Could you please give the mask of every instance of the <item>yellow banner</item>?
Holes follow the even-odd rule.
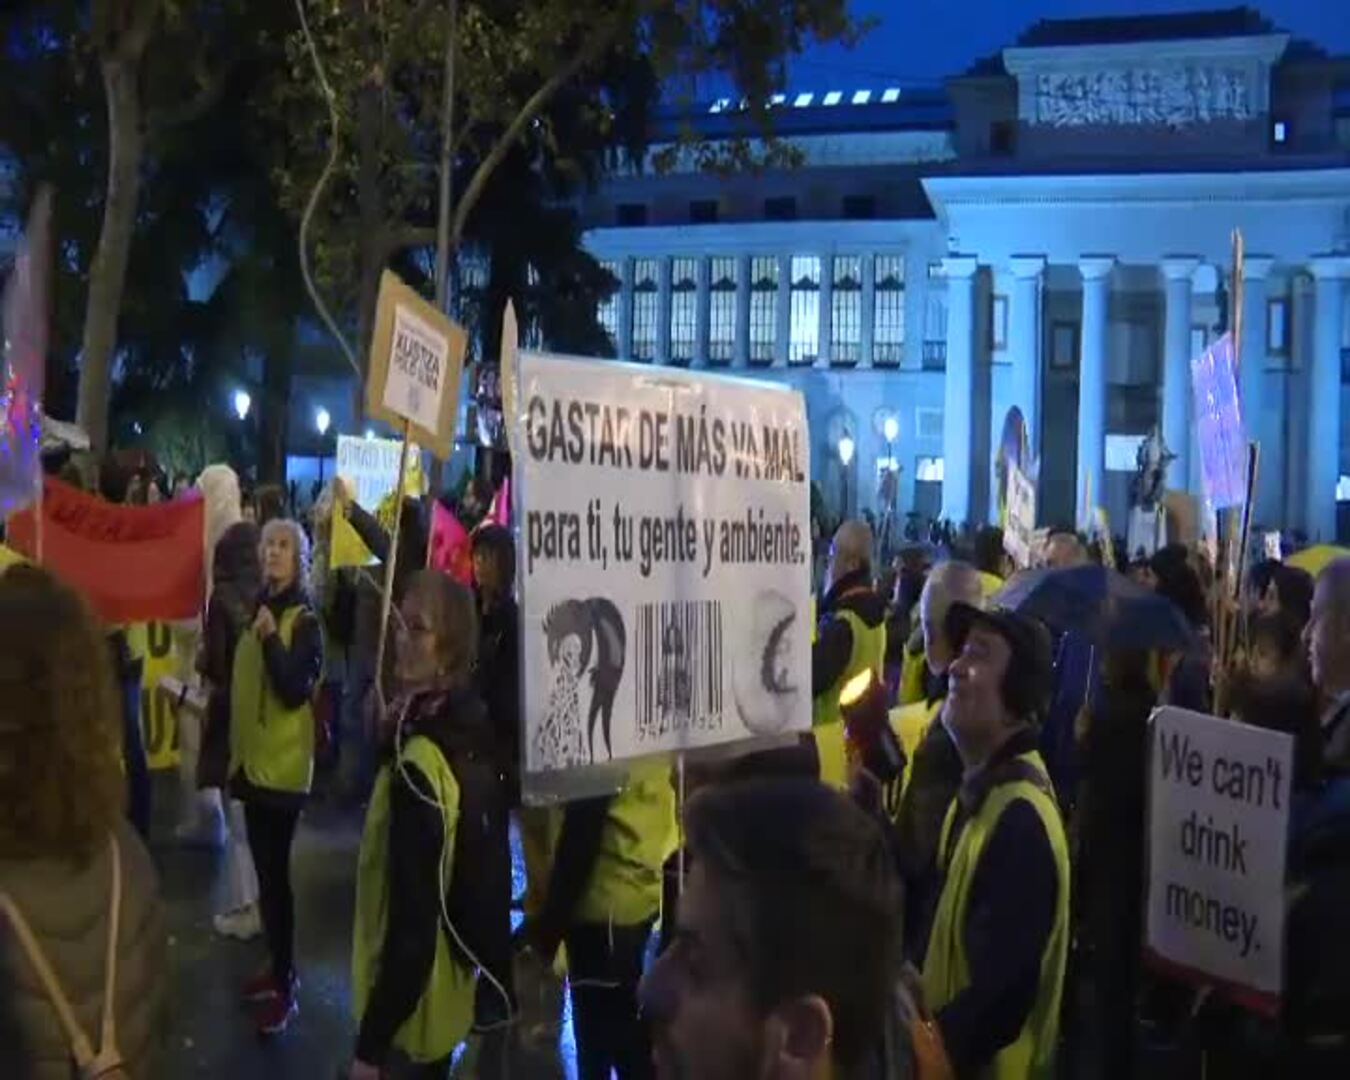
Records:
[[[175,696],[159,684],[162,677],[178,675],[178,658],[175,651],[171,624],[162,622],[132,624],[127,628],[128,642],[131,652],[143,660],[141,688],[141,724],[149,767],[153,769],[176,768],[179,762],[178,729]]]
[[[25,558],[11,548],[3,544],[0,544],[0,571],[16,563],[28,562]]]
[[[373,556],[340,508],[335,507],[332,516],[332,533],[329,564],[330,569],[340,569],[346,567],[364,567],[375,561]]]

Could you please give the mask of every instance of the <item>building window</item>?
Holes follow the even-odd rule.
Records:
[[[658,269],[657,259],[639,259],[634,261],[634,280],[632,300],[632,357],[637,360],[652,360],[655,355],[657,336],[659,300]]]
[[[930,281],[945,280],[945,269],[941,260],[933,260],[928,262],[926,269],[927,277]]]
[[[1014,133],[1013,123],[1006,121],[994,121],[990,126],[989,144],[991,156],[1009,156],[1013,153]]]
[[[1267,353],[1278,356],[1285,356],[1289,355],[1288,312],[1288,301],[1284,298],[1272,298],[1267,301]]]
[[[621,286],[619,265],[610,259],[599,262],[600,269],[612,277],[612,289],[607,296],[600,300],[597,306],[597,320],[617,349],[619,333],[619,309]]]
[[[831,359],[834,363],[855,364],[859,359],[861,331],[861,259],[857,256],[836,256],[832,261],[832,287],[830,321]]]
[[[738,260],[731,257],[715,257],[710,260],[709,334],[708,355],[710,363],[730,363],[734,358],[736,326]]]
[[[1282,119],[1276,119],[1272,121],[1271,130],[1271,140],[1272,146],[1279,147],[1285,146],[1288,142],[1291,133],[1289,121]]]
[[[776,338],[778,304],[779,262],[776,256],[753,258],[751,263],[749,349],[749,362],[763,364],[772,362]]]
[[[819,354],[819,324],[820,312],[819,299],[821,259],[814,256],[793,256],[791,260],[789,363],[815,363]]]
[[[991,349],[997,351],[1007,349],[1008,300],[1004,295],[996,294],[992,296],[991,311]]]
[[[850,195],[843,198],[842,209],[844,218],[850,220],[870,220],[876,217],[876,209],[875,198],[870,195]]]
[[[694,200],[689,203],[689,215],[691,223],[698,224],[710,224],[715,223],[719,220],[718,202],[714,200]]]
[[[692,258],[677,258],[672,261],[672,285],[670,325],[670,358],[672,362],[686,364],[692,361],[695,352],[697,311],[697,260]]]
[[[641,203],[622,203],[618,205],[616,214],[618,226],[627,227],[645,226],[648,222],[648,209],[646,205]]]
[[[774,197],[765,199],[763,206],[765,220],[772,221],[792,221],[797,219],[797,206],[795,197],[789,196],[785,197]]]
[[[873,348],[873,363],[898,365],[903,358],[905,321],[904,257],[897,255],[877,255],[875,261],[875,282]]]

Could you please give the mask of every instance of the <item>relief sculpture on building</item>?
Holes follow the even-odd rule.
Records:
[[[1239,68],[1205,65],[1177,65],[1164,68],[1119,69],[1102,71],[1041,73],[1037,77],[1035,96],[1035,123],[1061,127],[1097,125],[1165,125],[1177,128],[1219,120],[1246,119],[1254,115],[1247,74]]]

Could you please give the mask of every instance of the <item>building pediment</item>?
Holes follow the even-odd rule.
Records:
[[[1018,118],[1023,124],[1064,128],[1094,126],[1153,126],[1177,129],[1223,121],[1246,121],[1269,113],[1270,70],[1283,54],[1290,40],[1285,33],[1238,37],[1083,46],[1015,47],[1003,50],[1004,66],[1018,84]]]

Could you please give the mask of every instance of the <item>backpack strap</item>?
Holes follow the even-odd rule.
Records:
[[[122,1066],[123,1062],[115,1044],[114,998],[117,942],[119,933],[121,897],[121,875],[120,850],[114,833],[109,836],[112,884],[109,914],[109,931],[105,971],[104,998],[99,1050],[96,1055],[86,1034],[79,1024],[63,988],[30,926],[9,894],[0,890],[0,910],[4,911],[66,1035],[73,1056],[82,1076],[96,1078]]]

